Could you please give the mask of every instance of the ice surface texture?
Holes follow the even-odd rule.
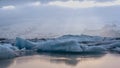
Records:
[[[105,53],[113,51],[114,52],[120,53],[120,39],[104,37],[95,36],[81,35],[64,35],[64,36],[56,38],[48,39],[37,40],[36,42],[31,41],[23,39],[18,37],[16,38],[16,42],[15,42],[16,44],[14,46],[10,44],[1,44],[0,47],[0,59],[7,58],[14,58],[14,57],[23,55],[27,53],[34,52],[32,51],[39,52],[51,52],[58,53],[58,52],[67,53],[92,53],[90,54],[95,53]]]

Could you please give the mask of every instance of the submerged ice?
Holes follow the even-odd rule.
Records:
[[[115,38],[111,38],[105,37],[94,36],[80,35],[81,36],[77,35],[64,35],[64,36],[56,38],[48,39],[44,39],[38,40],[35,42],[27,40],[17,37],[16,40],[15,44],[14,46],[10,44],[1,44],[0,47],[0,58],[12,58],[14,57],[23,55],[29,52],[44,52],[42,51],[47,52],[53,52],[58,53],[56,52],[69,53],[67,52],[72,53],[92,53],[90,54],[95,53],[106,53],[111,51],[115,52],[120,53],[120,40]]]

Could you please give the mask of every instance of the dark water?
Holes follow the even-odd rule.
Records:
[[[68,54],[70,55],[62,54],[63,55],[57,54],[40,54],[38,55],[39,54],[35,55],[27,56],[19,57],[14,59],[6,60],[0,60],[0,68],[120,68],[120,55],[118,54],[108,54],[92,55],[72,55]]]

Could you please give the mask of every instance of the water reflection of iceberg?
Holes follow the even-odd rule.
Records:
[[[7,68],[14,63],[14,59],[9,59],[5,60],[0,60],[0,68]]]
[[[34,63],[40,66],[42,65],[42,62],[54,64],[64,64],[68,66],[76,66],[78,63],[83,62],[89,60],[98,59],[104,56],[106,54],[98,54],[92,55],[94,54],[90,55],[92,54],[87,55],[89,54],[85,55],[87,54],[80,55],[76,54],[75,55],[69,54],[62,54],[48,53],[40,53],[36,55],[32,55],[20,57],[14,59],[6,60],[0,60],[0,68],[6,68],[13,67],[14,68],[14,66],[18,66],[18,67],[22,65],[27,65],[25,64],[29,63],[34,65]]]
[[[62,54],[48,53],[40,53],[40,55],[44,55],[49,57],[51,58],[47,61],[51,61],[49,62],[54,63],[60,64],[61,63],[65,63],[66,65],[75,66],[79,63],[82,62],[93,59],[98,59],[104,56],[106,54],[101,53],[103,54],[80,54],[82,55],[78,54]],[[46,60],[46,59],[45,58],[45,60]]]

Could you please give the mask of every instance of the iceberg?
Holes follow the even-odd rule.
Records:
[[[105,53],[106,52],[106,48],[99,46],[90,46],[86,47],[84,52],[97,53]]]
[[[14,52],[18,50],[17,47],[13,46],[10,44],[2,44],[4,45],[0,45],[0,59],[6,59],[13,58],[17,56],[17,54],[18,53]]]
[[[50,41],[39,44],[38,43],[36,47],[38,51],[49,51],[54,52],[52,51],[61,52],[82,52],[83,50],[80,46],[80,44],[75,41],[63,41],[53,40],[55,41]]]
[[[106,49],[106,50],[110,50],[109,51],[117,47],[120,47],[120,41],[115,41],[117,42],[113,41],[115,42],[109,41],[109,44],[108,41],[106,45],[104,41],[104,44],[98,45]],[[111,42],[113,43],[110,43]]]
[[[17,37],[16,40],[16,46],[20,49],[24,49],[24,48],[29,50],[33,50],[31,49],[36,46],[35,45],[34,43],[24,39]]]
[[[38,52],[44,52],[42,51],[49,52],[67,52],[82,53],[89,53],[87,52],[92,53],[98,53],[96,52],[101,53],[103,53],[107,50],[103,47],[99,46],[90,46],[87,44],[82,44],[78,42],[82,41],[82,38],[81,40],[79,36],[78,40],[75,39],[78,37],[72,37],[66,36],[68,37],[65,36],[63,37],[62,37],[54,39],[44,41],[40,42],[35,42],[37,43],[33,42],[30,41],[26,40],[25,40],[21,38],[16,38],[16,46],[19,48],[24,48],[30,50],[28,49],[36,50]],[[96,39],[91,37],[88,37],[94,39],[91,41],[96,41]],[[101,39],[102,41],[101,36],[99,40],[101,41]],[[86,40],[88,41],[90,40],[87,40],[87,37],[84,41]],[[83,39],[83,36],[82,37]]]
[[[114,52],[120,53],[120,47],[117,47],[111,50]]]
[[[47,40],[41,39],[37,41],[32,41],[17,37],[16,40],[15,45],[2,43],[1,45],[0,43],[0,59],[5,59],[12,58],[25,55],[32,54],[38,52],[38,53],[43,52],[61,53],[70,53],[85,54],[83,53],[88,54],[88,53],[92,54],[96,54],[94,53],[98,54],[105,53],[113,51],[114,52],[120,53],[120,41],[119,39],[117,40],[113,38],[103,37],[95,36],[79,35],[81,36],[77,35],[65,35],[57,38],[45,39]]]

